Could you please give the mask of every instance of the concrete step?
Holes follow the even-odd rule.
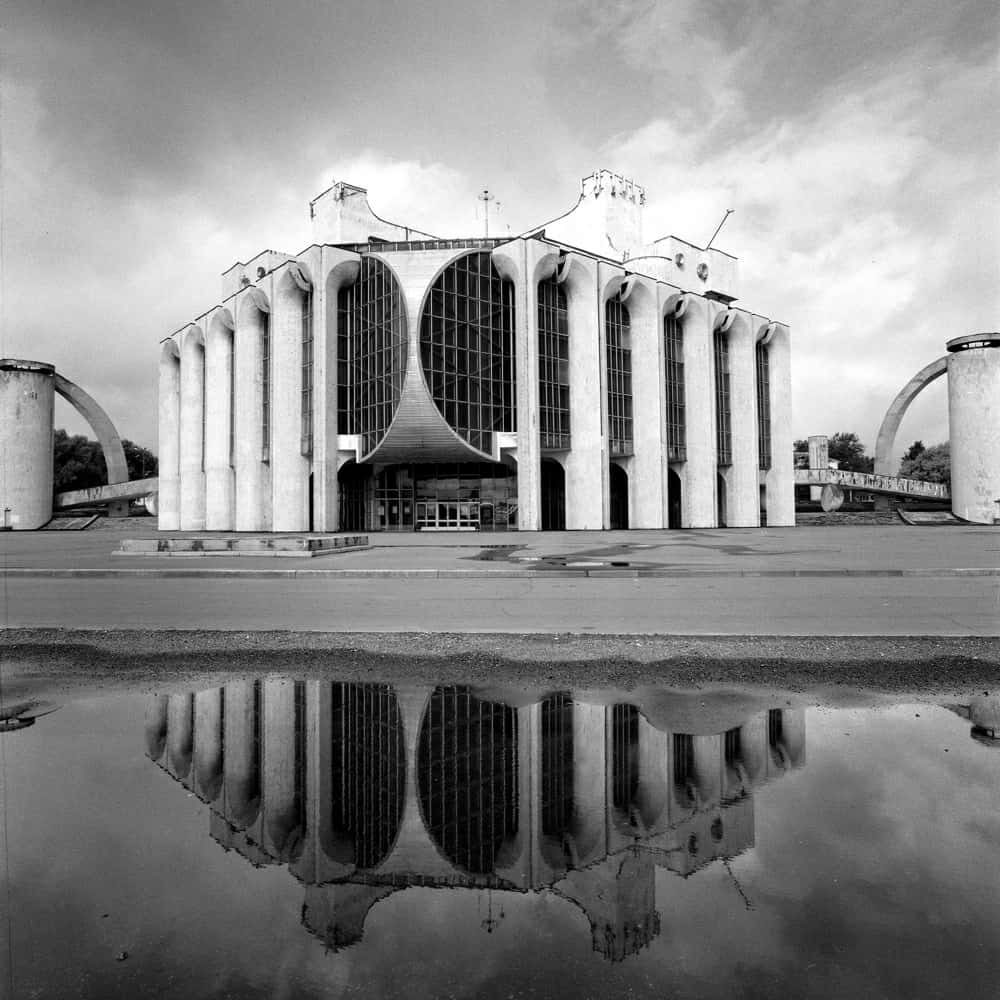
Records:
[[[203,556],[291,557],[307,558],[347,551],[357,551],[368,547],[368,537],[364,535],[293,535],[249,536],[234,533],[233,535],[177,536],[131,539],[123,539],[113,556],[161,557],[166,556],[184,557]]]

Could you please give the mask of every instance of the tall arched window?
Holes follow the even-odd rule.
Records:
[[[664,318],[665,388],[668,461],[686,461],[686,426],[683,339],[683,334],[680,322],[675,316],[668,314]]]
[[[465,255],[448,266],[435,281],[426,298],[421,320],[420,341],[423,372],[436,407],[451,427],[472,446],[484,452],[492,453],[492,434],[516,431],[516,389],[514,327],[514,284],[499,277],[488,251]]]
[[[561,450],[570,448],[570,406],[568,314],[566,293],[553,277],[538,284],[539,411],[540,445],[543,450]]]
[[[261,419],[262,441],[262,462],[269,462],[270,456],[271,430],[271,357],[270,316],[262,313],[261,318],[260,348],[261,370]]]
[[[313,448],[313,357],[314,351],[312,305],[312,291],[303,293],[302,300],[301,329],[301,442],[300,451],[303,456],[311,456]]]
[[[399,285],[389,267],[376,257],[363,256],[358,280],[341,290],[338,297],[338,433],[360,435],[363,455],[372,451],[387,431],[399,403],[405,374],[407,349],[405,312]]]
[[[771,467],[771,428],[769,366],[769,351],[767,345],[759,342],[756,345],[756,388],[759,468],[768,471]]]
[[[620,294],[606,302],[606,337],[608,417],[610,452],[612,456],[630,455],[633,451],[632,380],[630,320],[628,308],[621,302]]]
[[[714,353],[716,396],[716,426],[717,464],[721,466],[732,465],[732,443],[730,389],[730,373],[728,343],[724,334],[717,330],[714,334]]]

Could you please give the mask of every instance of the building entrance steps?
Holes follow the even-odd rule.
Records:
[[[123,539],[119,549],[111,553],[112,556],[161,557],[165,556],[184,557],[210,556],[229,557],[290,557],[307,558],[350,551],[358,551],[368,548],[368,537],[364,535],[274,535],[250,536],[235,534],[206,536]]]

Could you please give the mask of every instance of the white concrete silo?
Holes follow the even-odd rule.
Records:
[[[969,521],[990,524],[1000,515],[1000,410],[1000,332],[967,335],[948,341],[947,348],[950,353],[947,365],[950,433],[952,510],[955,515]]]
[[[38,362],[0,358],[0,525],[17,530],[31,530],[41,527],[51,519],[53,498],[53,472],[54,366]]]

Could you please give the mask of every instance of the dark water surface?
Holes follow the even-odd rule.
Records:
[[[69,702],[21,731],[0,733],[6,856],[0,996],[37,997],[984,997],[995,994],[1000,965],[1000,751],[979,717],[996,700],[969,697],[963,705],[843,710],[701,695],[564,692],[538,697],[512,691],[250,678],[207,690]]]

